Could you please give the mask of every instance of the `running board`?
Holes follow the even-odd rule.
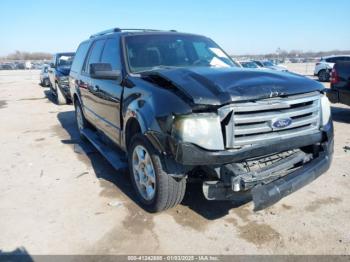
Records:
[[[129,166],[128,165],[127,161],[123,155],[122,156],[122,152],[118,152],[118,149],[114,149],[102,142],[97,133],[89,129],[85,129],[81,131],[82,133],[93,146],[100,152],[113,167],[114,168],[118,170],[125,169]]]

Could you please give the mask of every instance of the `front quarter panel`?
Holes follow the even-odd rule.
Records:
[[[130,77],[129,80],[133,83],[133,87],[124,89],[123,102],[122,108],[123,126],[124,131],[128,122],[132,118],[137,120],[141,128],[142,133],[153,131],[163,133],[167,133],[168,131],[165,125],[162,125],[162,120],[172,118],[172,116],[179,114],[188,114],[192,112],[191,107],[174,93],[171,91],[161,87],[156,86],[137,77]],[[125,141],[126,134],[124,132],[122,144],[125,149]]]

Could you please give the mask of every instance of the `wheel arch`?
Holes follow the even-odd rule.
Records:
[[[137,134],[141,134],[144,133],[140,124],[136,117],[130,117],[127,121],[125,127],[124,136],[124,140],[125,148],[127,149],[129,148],[132,137]]]

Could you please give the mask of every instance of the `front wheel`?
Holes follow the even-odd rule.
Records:
[[[128,154],[129,170],[132,183],[143,208],[150,212],[159,212],[173,207],[180,203],[184,197],[186,186],[186,178],[178,179],[173,177],[166,173],[163,166],[162,161],[163,156],[157,153],[146,137],[140,134],[133,136]]]

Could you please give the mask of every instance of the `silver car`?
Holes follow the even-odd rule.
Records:
[[[46,87],[50,86],[50,82],[49,78],[48,71],[49,66],[47,65],[43,65],[40,73],[40,82],[41,86]]]
[[[286,72],[289,70],[285,67],[280,65],[276,65],[270,61],[253,61],[257,64],[262,67],[277,71]]]

